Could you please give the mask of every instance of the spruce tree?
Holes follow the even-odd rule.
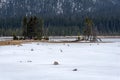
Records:
[[[23,22],[22,27],[22,34],[25,40],[27,36],[27,17],[25,17],[24,16],[23,20],[22,24]]]
[[[86,25],[84,33],[85,39],[86,40],[90,40],[90,42],[93,38],[93,21],[91,19],[87,18],[85,20],[85,25]]]

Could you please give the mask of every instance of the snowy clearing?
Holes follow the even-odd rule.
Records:
[[[39,42],[26,44],[20,45],[4,46],[0,46],[0,80],[120,80],[120,39],[107,39],[104,41],[110,41],[114,43],[65,43],[41,43]],[[59,64],[60,65],[53,65],[56,60]]]
[[[0,37],[0,41],[4,41],[13,40],[13,37]]]

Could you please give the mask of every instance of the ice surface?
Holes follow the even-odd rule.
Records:
[[[15,45],[17,46],[0,46],[0,80],[120,80],[120,39],[113,39],[108,41],[112,41],[112,43],[39,43],[41,42],[34,43],[24,44],[21,46]],[[60,62],[58,63],[61,65],[53,65],[54,61]],[[79,71],[73,71],[73,69],[77,69]]]

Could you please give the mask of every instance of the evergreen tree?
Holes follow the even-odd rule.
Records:
[[[40,41],[41,40],[43,35],[44,35],[43,31],[44,31],[43,29],[43,25],[44,23],[42,19],[39,19],[37,30],[37,37]]]
[[[22,28],[24,39],[27,37],[27,17],[24,17],[23,20]]]
[[[35,37],[35,33],[34,22],[34,18],[32,17],[30,17],[30,19],[27,24],[27,35],[29,39],[33,39]]]
[[[91,20],[88,18],[85,19],[85,24],[86,26],[84,32],[85,40],[90,40],[90,39],[92,35],[92,30],[93,24],[92,20]]]
[[[27,23],[27,19],[28,18],[24,17],[23,22],[23,35],[24,37],[28,37],[30,39],[35,39],[36,38],[41,40],[43,35],[43,20],[42,19],[38,19],[35,15],[34,17],[31,16],[28,21]]]

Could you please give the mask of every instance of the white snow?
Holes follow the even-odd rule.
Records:
[[[5,0],[0,0],[1,3],[2,1],[2,3],[7,1]]]
[[[61,0],[58,0],[57,5],[57,12],[58,14],[62,14],[63,12],[62,6],[63,4],[59,1]]]
[[[90,7],[86,10],[90,12],[92,11],[92,7]]]
[[[13,37],[0,37],[0,41],[2,41],[13,40]]]
[[[78,37],[74,36],[73,37],[67,36],[64,37],[64,36],[59,37],[61,36],[53,36],[55,37],[51,36],[49,38],[49,41],[54,41],[58,42],[65,41],[74,41],[78,39]]]
[[[94,4],[98,1],[96,0],[92,0]]]
[[[24,44],[21,46],[0,46],[0,80],[120,80],[120,39],[114,39],[108,40],[110,39],[104,41],[112,41],[112,43],[43,43],[39,42],[34,43]],[[55,61],[59,62],[60,65],[52,65],[54,62]],[[73,71],[73,69],[78,69],[78,71]]]

